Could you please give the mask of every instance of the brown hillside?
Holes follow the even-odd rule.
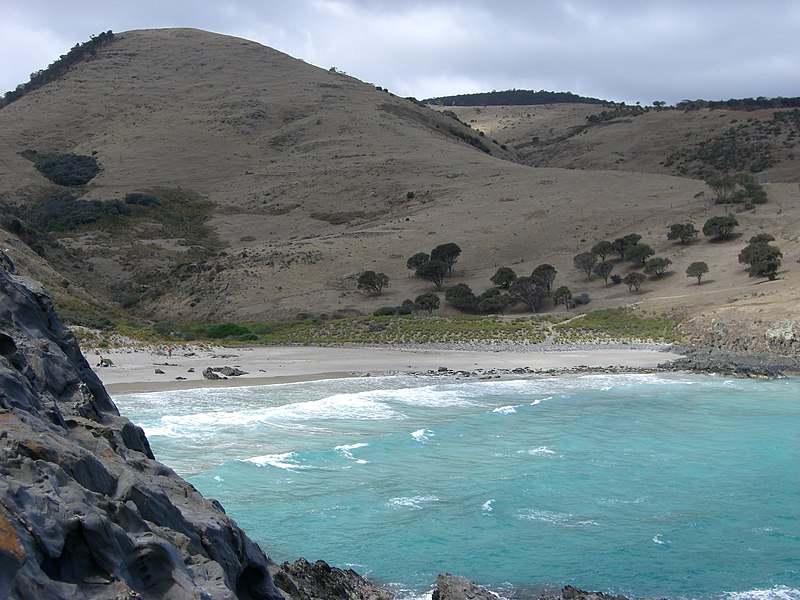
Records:
[[[699,228],[707,218],[734,208],[714,205],[697,193],[711,194],[701,180],[658,173],[642,132],[612,137],[568,163],[573,141],[554,149],[553,163],[565,168],[534,168],[516,161],[533,160],[524,147],[516,154],[513,141],[481,122],[471,130],[449,117],[339,73],[322,70],[253,42],[194,30],[127,31],[63,77],[0,110],[0,193],[5,206],[0,243],[22,270],[43,279],[61,306],[82,314],[105,302],[133,308],[141,317],[159,320],[228,320],[342,311],[365,314],[433,289],[429,283],[407,276],[406,258],[441,243],[456,242],[464,249],[451,282],[467,282],[477,293],[486,289],[497,267],[507,265],[523,275],[545,261],[560,271],[556,283],[593,296],[589,309],[635,302],[647,309],[711,314],[736,309],[738,315],[758,314],[771,320],[796,315],[800,220],[798,188],[796,173],[777,177],[768,187],[770,203],[737,215],[743,239],[762,231],[773,233],[785,256],[780,280],[763,284],[749,278],[736,259],[743,240],[714,245],[703,240],[686,247],[676,246],[664,236],[669,223],[691,221]],[[136,210],[133,216],[53,234],[59,245],[33,235],[28,218],[37,199],[52,196],[53,187],[20,152],[94,154],[103,169],[80,193],[83,201],[121,199],[130,192],[150,192],[161,200],[160,210]],[[658,281],[646,281],[639,295],[586,278],[572,268],[572,257],[599,241],[636,231],[662,255],[673,259],[673,273]],[[576,114],[596,107],[536,107],[535,127],[555,136],[569,128]],[[366,269],[387,272],[392,283],[380,298],[368,297],[356,290],[357,273]],[[712,270],[699,287],[683,274],[687,264],[704,259]],[[663,127],[680,138],[688,114],[666,111],[653,116],[676,121]],[[490,151],[490,155],[463,141],[471,136]],[[9,227],[15,212],[26,233]],[[624,156],[626,172],[619,170],[618,156]],[[513,129],[522,138],[520,121]],[[618,264],[622,276],[630,267]]]

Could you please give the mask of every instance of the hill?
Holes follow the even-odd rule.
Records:
[[[711,191],[701,179],[661,163],[669,143],[723,135],[736,119],[771,120],[776,113],[731,113],[723,110],[659,111],[619,118],[572,133],[602,107],[576,104],[454,109],[455,118],[334,71],[322,70],[255,43],[198,30],[136,30],[119,34],[59,77],[0,109],[0,243],[21,270],[44,281],[64,315],[73,322],[131,318],[169,323],[290,318],[300,314],[366,314],[434,289],[430,282],[409,276],[406,258],[451,241],[463,248],[452,279],[482,292],[499,266],[509,266],[522,275],[546,261],[558,269],[557,283],[591,295],[589,309],[634,304],[643,310],[715,316],[731,313],[745,321],[794,317],[799,254],[797,172],[791,160],[797,141],[786,132],[778,162],[758,173],[768,192],[769,203],[736,214],[742,238],[719,244],[702,241],[683,247],[665,239],[670,223],[692,221],[699,229],[709,217],[742,208],[710,202]],[[634,232],[673,262],[671,274],[643,285],[640,294],[587,278],[573,268],[572,258],[601,239],[612,239]],[[736,258],[746,239],[760,232],[772,233],[785,256],[778,281],[750,279]],[[37,160],[65,154],[93,157],[101,170],[83,186],[53,184],[35,167]],[[357,290],[358,275],[366,269],[387,273],[391,285],[377,298]],[[687,264],[704,259],[712,271],[700,287],[683,275]],[[631,265],[620,264],[616,271],[624,275]]]
[[[540,105],[565,103],[576,104],[609,104],[608,101],[589,97],[585,97],[569,92],[553,92],[542,90],[538,91],[528,90],[515,90],[510,90],[486,92],[431,98],[422,101],[427,104],[446,106],[506,106],[529,105]]]

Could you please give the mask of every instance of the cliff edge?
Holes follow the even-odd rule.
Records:
[[[142,430],[123,417],[84,358],[71,332],[58,320],[48,295],[39,283],[15,274],[13,265],[5,257],[0,263],[0,534],[0,597],[21,599],[68,598],[283,599],[269,572],[270,562],[261,549],[240,530],[216,501],[204,499],[196,489],[155,459]]]

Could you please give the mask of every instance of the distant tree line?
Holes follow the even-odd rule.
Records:
[[[708,108],[715,109],[719,108],[735,110],[748,110],[765,109],[788,108],[800,108],[800,97],[783,97],[769,98],[761,96],[756,98],[731,99],[716,101],[712,101],[700,99],[694,100],[683,100],[675,105],[677,109],[687,111]]]
[[[554,92],[542,90],[538,91],[513,89],[511,90],[486,92],[431,98],[423,100],[424,103],[445,106],[487,106],[510,105],[537,105],[567,103],[594,104],[610,104],[607,101],[590,97],[585,97],[568,92]]]
[[[14,90],[6,92],[0,102],[0,109],[19,99],[28,93],[60,78],[74,65],[84,60],[89,56],[95,55],[97,49],[112,41],[114,37],[114,33],[110,30],[91,37],[89,41],[77,44],[71,48],[67,54],[61,56],[47,67],[30,74],[30,79],[27,83],[19,84]]]

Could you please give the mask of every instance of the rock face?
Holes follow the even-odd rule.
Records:
[[[33,599],[51,598],[260,599],[281,600],[284,596],[275,586],[269,571],[270,561],[213,500],[206,500],[189,484],[155,460],[143,432],[119,414],[113,402],[85,360],[71,332],[59,322],[48,296],[39,283],[12,274],[14,267],[5,260],[0,265],[0,525],[0,598]]]

